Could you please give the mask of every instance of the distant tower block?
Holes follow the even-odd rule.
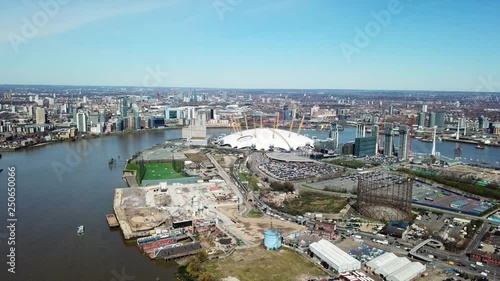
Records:
[[[335,149],[337,149],[339,145],[339,137],[338,124],[334,123],[332,123],[330,127],[329,138],[333,140],[334,141],[334,145]]]
[[[410,138],[409,132],[409,128],[406,126],[400,126],[399,135],[399,146],[398,157],[400,161],[403,161],[408,160],[409,136]]]
[[[372,134],[376,139],[376,150],[375,155],[378,155],[379,147],[379,126],[377,125],[373,125],[372,130]]]
[[[394,134],[393,129],[393,124],[391,123],[387,124],[386,124],[384,128],[384,156],[391,157],[389,156],[393,156],[393,138]]]
[[[434,156],[436,155],[436,132],[437,126],[434,126],[433,131],[433,135],[432,148],[431,155]]]
[[[357,138],[365,137],[365,126],[361,124],[357,124],[356,137]]]

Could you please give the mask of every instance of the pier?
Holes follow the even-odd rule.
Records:
[[[479,142],[472,140],[458,139],[458,140],[454,138],[452,138],[442,137],[442,141],[456,142],[460,143],[475,144],[479,144]]]
[[[176,247],[162,249],[158,251],[155,253],[150,254],[150,258],[153,259],[164,259],[168,261],[173,260],[184,257],[198,254],[202,249],[201,245],[199,241],[195,242]]]

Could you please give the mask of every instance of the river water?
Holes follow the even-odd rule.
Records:
[[[7,273],[6,257],[9,253],[6,238],[7,230],[3,224],[0,229],[1,267],[0,279],[26,281],[77,281],[81,280],[96,281],[155,281],[157,277],[161,280],[173,280],[177,264],[160,261],[152,261],[142,255],[134,243],[125,243],[119,230],[109,230],[104,216],[112,212],[114,188],[126,187],[121,177],[125,160],[136,152],[150,147],[166,140],[180,138],[180,130],[159,130],[123,135],[116,135],[100,138],[75,142],[53,144],[43,147],[14,152],[3,152],[0,168],[5,169],[0,175],[2,189],[0,219],[7,226],[6,199],[7,167],[12,166],[16,167],[16,219],[16,274]],[[484,150],[476,150],[473,145],[462,144],[463,156],[493,163],[500,160],[500,148],[489,147]],[[436,147],[442,154],[453,157],[455,143],[439,142]],[[355,128],[346,128],[340,135],[340,143],[354,140]],[[414,151],[423,152],[430,152],[431,144],[414,141]],[[321,139],[327,136],[327,131],[304,131],[304,134],[314,135]],[[80,237],[76,236],[77,225],[85,225],[86,233]],[[214,135],[229,133],[228,129],[209,130],[209,134]],[[107,166],[109,158],[119,158],[117,165],[111,169]]]

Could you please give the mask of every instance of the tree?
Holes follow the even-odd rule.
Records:
[[[198,277],[202,269],[200,261],[198,256],[193,256],[188,263],[187,268],[186,266],[186,271],[190,276],[194,277]]]
[[[197,279],[199,281],[216,281],[216,279],[211,273],[207,272],[203,272],[200,274],[199,275]]]
[[[199,261],[201,261],[202,262],[207,260],[208,258],[208,253],[205,251],[201,251],[198,253],[198,257]]]

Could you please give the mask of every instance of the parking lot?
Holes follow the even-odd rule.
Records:
[[[489,208],[489,205],[483,202],[469,198],[454,192],[449,191],[418,181],[416,181],[413,186],[413,198],[412,202],[415,204],[425,204],[441,208],[445,208],[450,211],[461,212],[465,211],[479,215],[487,209]]]
[[[339,169],[331,166],[327,164],[318,163],[314,162],[313,163],[301,162],[286,162],[275,160],[270,159],[259,166],[260,168],[265,171],[269,174],[278,179],[288,181],[292,181],[305,179],[315,177],[332,176],[338,173]]]
[[[358,183],[358,179],[357,175],[351,175],[353,176],[349,176],[318,182],[312,183],[308,183],[308,185],[314,188],[324,190],[342,192],[347,192],[351,193],[354,192],[357,187]]]
[[[445,224],[444,222],[447,217],[445,216],[432,213],[432,214],[428,215],[424,215],[421,220],[415,221],[418,224],[423,224],[428,232],[430,233],[434,233],[440,231]]]

